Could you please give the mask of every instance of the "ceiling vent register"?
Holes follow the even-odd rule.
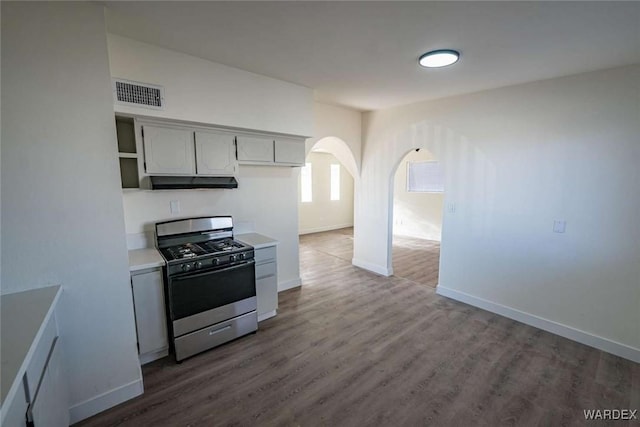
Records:
[[[120,104],[130,105],[140,107],[155,109],[163,109],[164,105],[164,87],[154,85],[118,79],[113,79],[113,88],[115,101]]]

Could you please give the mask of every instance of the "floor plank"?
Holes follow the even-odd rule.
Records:
[[[347,246],[351,234],[346,229],[337,243],[333,232],[300,240],[302,286],[279,294],[279,315],[261,323],[258,332],[176,364],[168,357],[143,367],[145,394],[78,424],[84,426],[407,426],[423,425],[446,426],[517,426],[600,425],[585,422],[582,409],[629,408],[640,401],[640,368],[637,364],[493,314],[437,295],[431,286],[404,276],[382,277],[351,266]]]

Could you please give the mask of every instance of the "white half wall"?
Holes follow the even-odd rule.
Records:
[[[263,131],[305,136],[313,135],[313,93],[311,89],[249,72],[113,34],[107,34],[111,73],[113,77],[164,86],[165,92],[165,107],[162,111],[115,104],[115,110],[120,113],[181,120]]]
[[[291,282],[300,280],[299,269],[298,236],[298,175],[301,168],[239,165],[240,172],[236,176],[239,184],[237,189],[180,190],[131,190],[123,193],[126,230],[128,234],[153,233],[155,222],[186,217],[216,215],[232,215],[236,225],[242,223],[249,224],[247,231],[255,231],[278,240],[278,272],[279,290],[284,290]],[[180,205],[180,214],[170,214],[170,201],[177,201]]]
[[[103,8],[92,3],[52,2],[2,2],[2,160],[2,261],[2,294],[59,284],[64,290],[58,306],[60,338],[63,345],[69,382],[70,405],[86,416],[105,407],[107,399],[114,405],[141,392],[141,373],[137,355],[136,339],[116,145],[116,140]],[[139,384],[137,389],[125,395],[116,391],[126,384]],[[72,411],[72,421],[77,421],[76,412]]]
[[[361,187],[356,202],[354,258],[381,271],[390,270],[390,184],[395,164],[412,148],[425,148],[446,165],[445,205],[455,204],[455,213],[444,213],[439,282],[444,288],[599,337],[640,351],[640,193],[637,188],[640,181],[640,65],[636,65],[519,85],[370,113],[363,117],[363,157]],[[566,233],[553,233],[554,220],[566,221]]]
[[[437,160],[427,149],[418,151],[412,150],[402,159],[394,175],[393,212],[393,234],[437,241],[441,241],[442,218],[444,193],[423,193],[407,191],[407,174],[408,162],[420,162]]]
[[[353,226],[354,181],[351,175],[333,154],[312,152],[307,155],[306,161],[312,165],[312,202],[299,202],[299,234],[306,234],[343,228]],[[331,164],[340,165],[340,200],[330,200],[331,180]],[[301,200],[301,194],[299,190],[299,200]]]

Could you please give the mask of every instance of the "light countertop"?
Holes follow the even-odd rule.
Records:
[[[278,244],[278,241],[267,236],[262,235],[257,233],[246,233],[242,234],[233,235],[235,239],[245,243],[252,246],[256,249],[260,249],[266,247],[274,246]]]
[[[132,272],[152,268],[161,267],[165,265],[165,260],[156,248],[147,248],[143,249],[137,249],[128,251],[129,257],[129,262],[130,272]]]
[[[12,399],[22,382],[21,380],[32,357],[37,343],[40,339],[45,325],[53,314],[55,305],[62,291],[61,286],[53,286],[9,294],[0,296],[1,324],[1,380],[1,397],[0,404],[4,405],[5,399]]]

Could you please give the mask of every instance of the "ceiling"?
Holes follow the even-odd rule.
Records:
[[[331,2],[327,1],[259,2],[160,2],[150,1],[128,2],[106,2],[108,31],[117,34],[314,89],[316,100],[366,111],[504,86],[640,62],[640,2],[396,2]],[[454,48],[463,54],[456,65],[440,69],[421,69],[416,62],[423,52],[440,48]]]

